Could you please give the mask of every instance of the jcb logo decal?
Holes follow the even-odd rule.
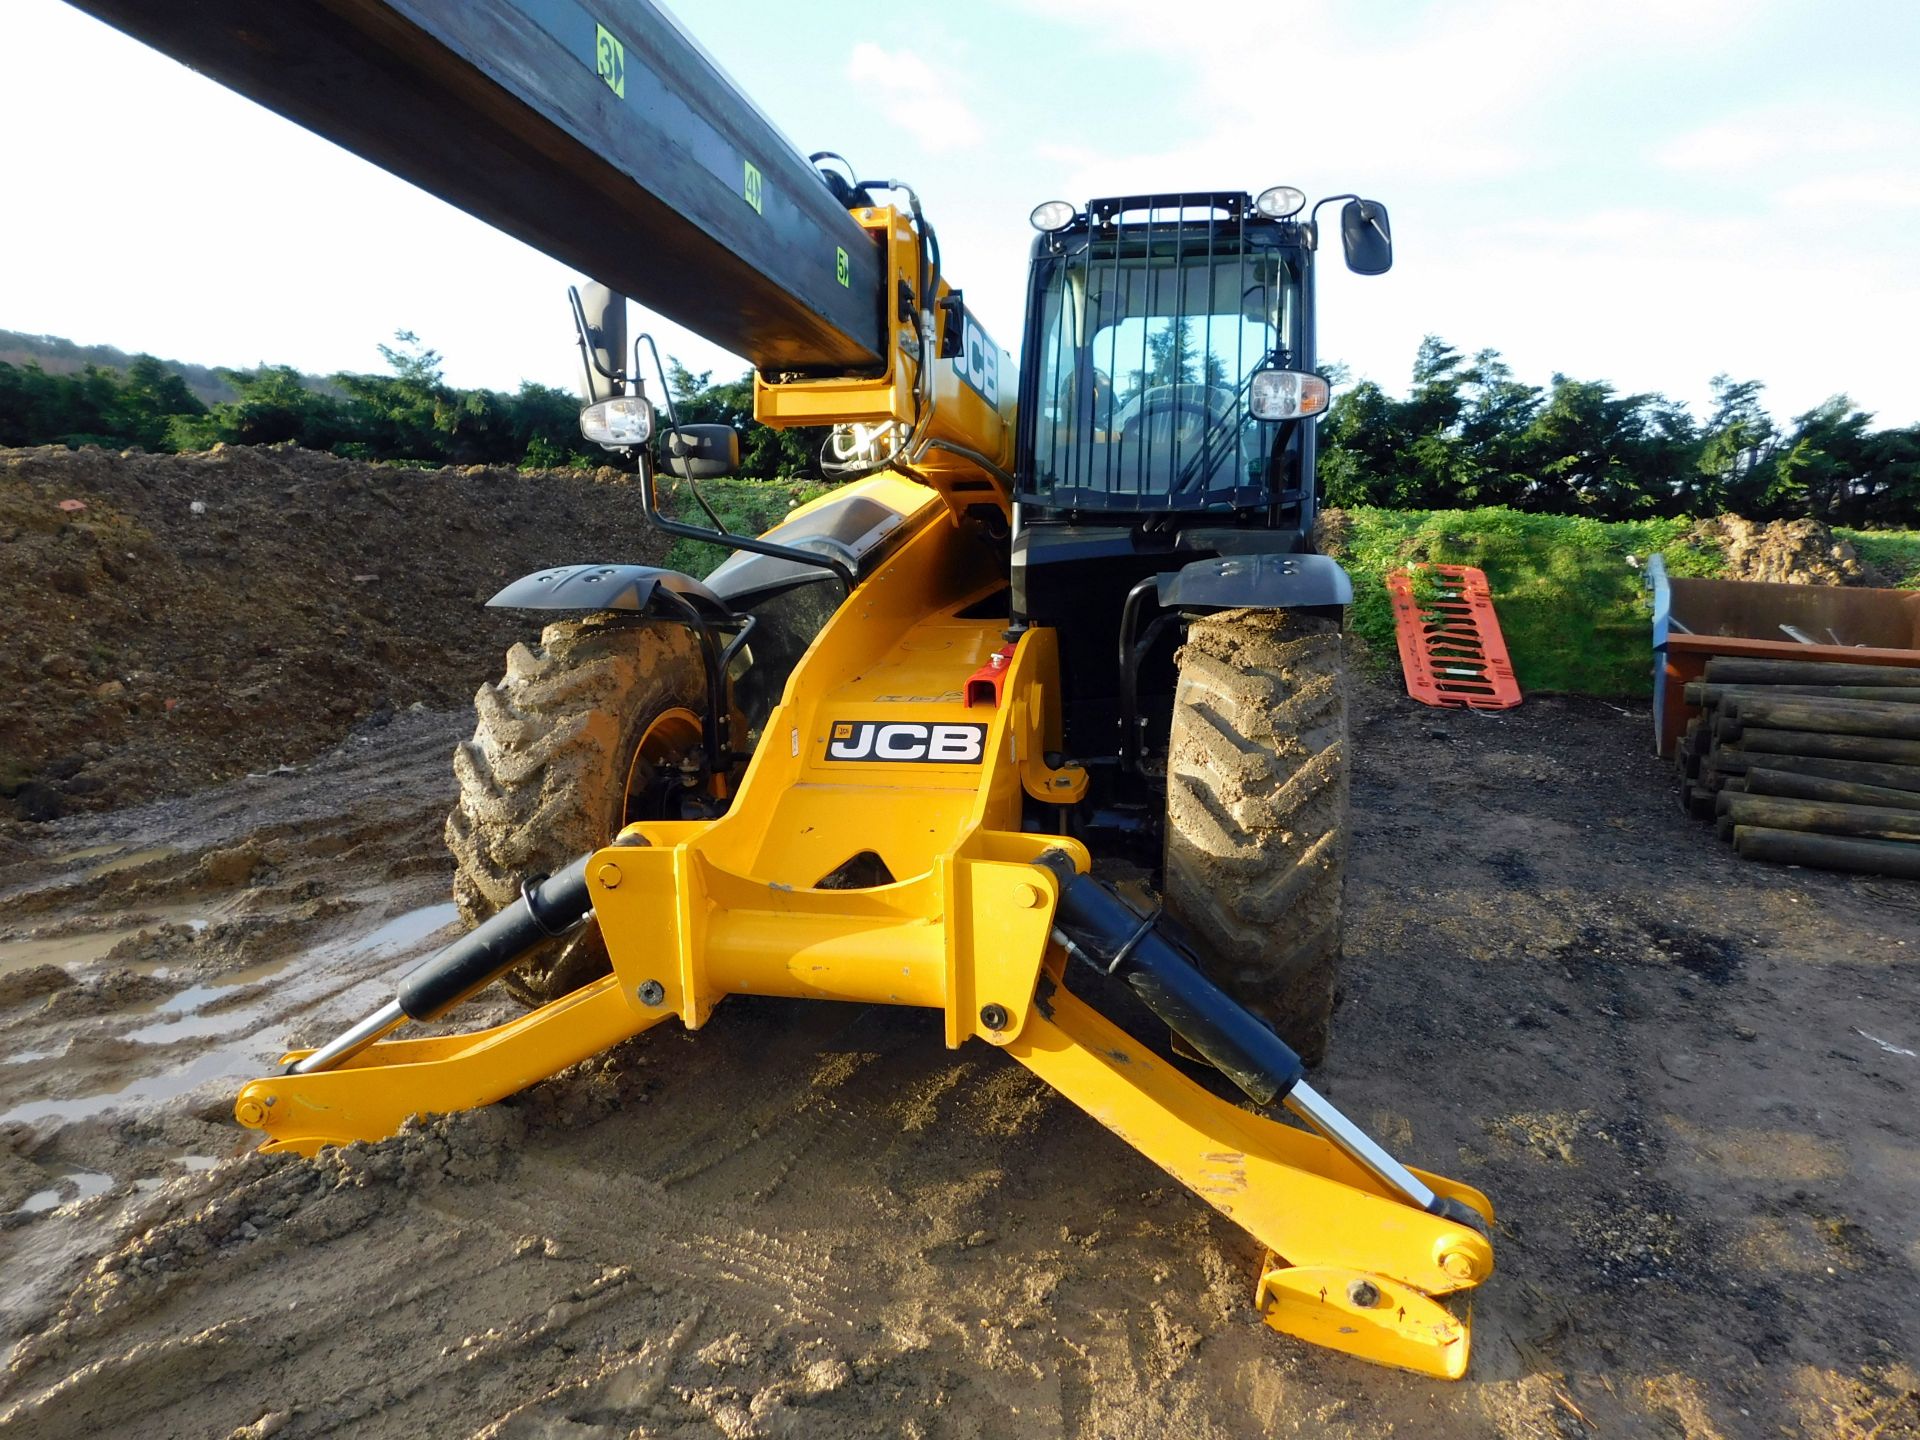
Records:
[[[983,724],[852,721],[834,722],[825,755],[828,760],[879,763],[925,763],[978,764],[982,758],[987,727]]]
[[[964,314],[961,354],[953,360],[956,374],[990,406],[998,408],[998,348],[969,312]]]

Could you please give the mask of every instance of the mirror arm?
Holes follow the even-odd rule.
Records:
[[[624,392],[624,386],[628,377],[608,370],[600,364],[590,338],[590,328],[586,320],[583,303],[577,286],[568,286],[568,293],[575,321],[577,338],[584,364],[590,373],[595,373],[612,382]],[[635,373],[637,372],[637,343]],[[590,397],[592,388],[589,384]]]
[[[1317,249],[1318,227],[1317,217],[1319,210],[1329,204],[1337,202],[1362,200],[1359,195],[1351,192],[1324,197],[1315,203],[1309,215],[1307,226],[1309,233],[1309,248]]]
[[[644,340],[652,355],[655,370],[660,379],[662,398],[667,412],[669,425],[665,433],[677,435],[682,433],[671,391],[671,385],[662,364],[657,345],[649,332],[642,332],[633,342],[634,363],[633,367],[636,377],[640,372],[640,344]],[[691,473],[681,477],[685,482],[691,495],[712,524],[716,532],[724,533],[724,523],[699,490]],[[643,510],[651,519],[651,482],[643,465]]]
[[[691,476],[682,477],[715,528],[709,530],[670,519],[659,511],[654,486],[654,475],[649,456],[643,446],[639,455],[640,499],[646,521],[664,533],[722,545],[729,548],[780,558],[833,572],[850,597],[858,581],[853,567],[839,560],[775,542],[732,534],[705,500]],[[657,346],[649,332],[635,340],[636,370],[639,340],[645,340],[653,357],[656,372],[660,375],[669,423],[668,434],[681,429]]]
[[[725,531],[716,518],[716,528],[707,529],[671,519],[660,512],[657,501],[653,468],[643,449],[639,457],[640,496],[643,513],[649,524],[667,534],[720,545],[732,549],[771,556],[830,571],[838,578],[847,594],[851,594],[857,583],[857,577],[852,567],[839,559],[767,540],[742,536]]]

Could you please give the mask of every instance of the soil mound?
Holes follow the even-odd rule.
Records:
[[[360,726],[412,705],[460,706],[495,673],[506,646],[538,628],[527,615],[484,610],[484,601],[510,580],[548,564],[605,560],[659,563],[665,546],[643,523],[635,477],[613,469],[528,473],[482,466],[421,471],[367,465],[295,448],[231,448],[178,457],[48,447],[0,451],[0,606],[7,618],[0,677],[0,814],[41,821],[75,810],[102,810],[308,759]]]
[[[1690,541],[1712,545],[1725,553],[1725,579],[1799,584],[1838,585],[1862,583],[1866,572],[1853,545],[1835,537],[1823,523],[1809,518],[1776,521],[1764,524],[1733,515],[1701,520],[1689,537]]]

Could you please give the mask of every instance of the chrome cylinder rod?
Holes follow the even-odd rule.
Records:
[[[1185,1041],[1262,1106],[1279,1101],[1377,1181],[1390,1195],[1430,1213],[1451,1214],[1451,1206],[1306,1082],[1301,1059],[1272,1028],[1211,982],[1181,945],[1158,931],[1159,911],[1142,915],[1101,882],[1076,872],[1071,856],[1054,849],[1038,859],[1061,883],[1054,938],[1075,959],[1124,982]]]
[[[1438,1213],[1440,1206],[1435,1192],[1303,1080],[1297,1081],[1284,1097],[1285,1106],[1398,1197],[1426,1211]]]
[[[407,1020],[433,1021],[499,977],[532,950],[566,934],[592,911],[584,870],[591,856],[586,854],[556,875],[525,883],[520,899],[442,949],[403,978],[395,998],[307,1057],[289,1066],[289,1074],[310,1074],[332,1068],[365,1049]],[[645,845],[637,836],[630,843]]]
[[[308,1074],[330,1069],[352,1057],[404,1023],[408,1018],[397,998],[366,1017],[329,1043],[288,1067],[288,1074]]]

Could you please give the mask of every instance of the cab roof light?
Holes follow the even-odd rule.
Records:
[[[1260,215],[1273,219],[1283,219],[1298,213],[1305,205],[1306,195],[1295,186],[1272,186],[1255,197],[1254,208]]]
[[[1036,230],[1046,233],[1058,232],[1072,223],[1077,213],[1076,208],[1071,202],[1056,200],[1042,203],[1034,208],[1029,219]]]

